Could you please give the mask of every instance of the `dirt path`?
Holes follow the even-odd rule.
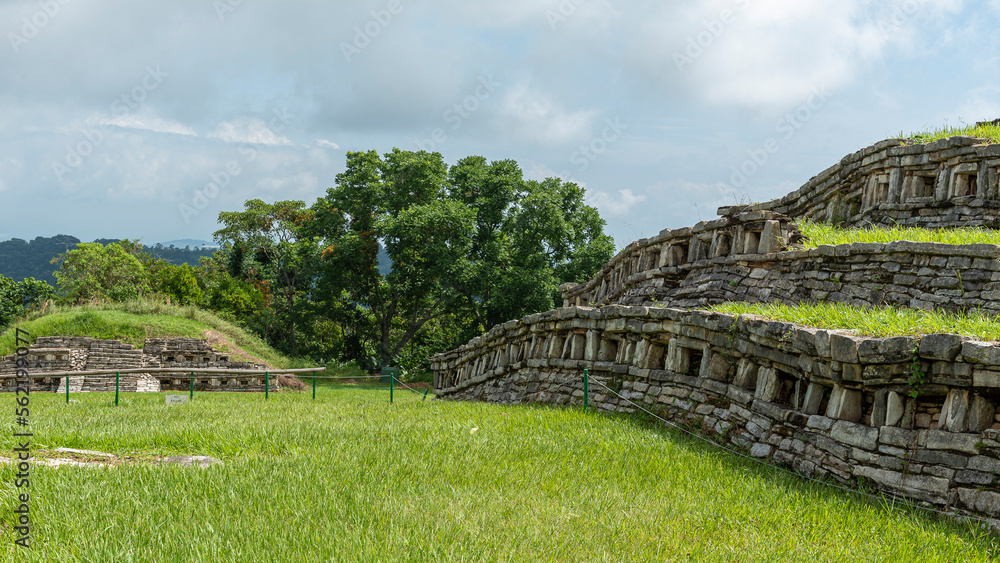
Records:
[[[225,346],[230,356],[242,361],[246,361],[261,364],[265,366],[269,369],[277,369],[267,361],[250,354],[230,341],[225,335],[213,330],[206,330],[202,333],[207,340],[208,345],[215,349]]]

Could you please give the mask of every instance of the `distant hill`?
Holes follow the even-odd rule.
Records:
[[[0,274],[19,282],[28,277],[46,281],[55,286],[54,272],[56,268],[50,263],[53,258],[74,248],[81,240],[71,235],[57,235],[53,237],[38,237],[30,241],[16,238],[0,242]],[[145,251],[156,257],[178,265],[184,263],[197,266],[201,257],[211,255],[215,249],[196,247],[188,248],[159,244],[152,246],[144,246]],[[120,239],[98,239],[94,241],[107,245]],[[200,244],[205,241],[192,241]]]
[[[218,248],[219,245],[214,242],[196,239],[181,239],[177,240],[169,241],[158,243],[164,247],[168,247],[172,246],[178,248],[190,247],[194,249],[207,246],[207,247]]]

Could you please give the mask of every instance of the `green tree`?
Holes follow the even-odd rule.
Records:
[[[584,190],[577,185],[551,178],[541,182],[523,180],[521,170],[514,161],[505,160],[489,163],[482,157],[474,156],[463,159],[451,169],[449,190],[450,196],[476,211],[474,240],[470,257],[472,265],[470,274],[458,287],[477,322],[470,330],[477,333],[503,322],[534,312],[551,309],[562,301],[557,286],[568,281],[581,282],[590,278],[612,257],[615,250],[613,240],[603,232],[605,223],[596,209],[584,203]]]
[[[47,283],[30,277],[20,282],[15,282],[10,278],[0,275],[0,331],[14,323],[26,310],[39,306],[42,302],[51,299],[55,296],[55,290]]]
[[[447,167],[439,153],[412,152],[396,149],[382,158],[376,151],[348,153],[346,170],[337,176],[336,186],[312,207],[315,212],[314,235],[324,240],[320,290],[333,300],[344,291],[352,302],[370,313],[374,319],[379,360],[384,365],[390,365],[427,322],[448,314],[461,297],[454,284],[465,276],[469,268],[468,255],[474,230],[474,212],[460,202],[446,196]],[[393,265],[391,272],[382,273],[377,265],[380,243],[384,245]]]
[[[415,358],[428,350],[439,351],[494,325],[533,312],[550,309],[557,303],[559,283],[587,280],[614,254],[613,240],[602,232],[605,224],[594,208],[584,204],[582,187],[552,179],[541,182],[525,181],[516,162],[509,160],[491,162],[479,156],[464,158],[449,171],[440,154],[396,150],[381,157],[376,151],[349,153],[346,171],[337,176],[337,185],[313,206],[312,235],[323,240],[323,263],[317,291],[326,300],[347,299],[373,315],[381,364],[393,363],[404,351],[408,364],[419,365]],[[388,272],[379,269],[378,254],[383,247],[392,262]]]
[[[153,290],[169,298],[178,304],[191,305],[203,305],[205,294],[199,284],[195,269],[186,264],[176,265],[163,263],[162,267],[158,268],[155,274],[151,274],[151,283]]]
[[[149,278],[145,267],[138,257],[125,248],[133,248],[138,244],[133,241],[123,241],[105,246],[99,243],[79,243],[76,248],[54,258],[52,262],[60,267],[55,273],[61,297],[73,303],[81,303],[94,300],[103,301],[122,301],[138,297],[149,292]]]
[[[229,253],[232,274],[241,279],[260,282],[259,286],[265,294],[273,294],[275,298],[272,304],[278,321],[266,336],[273,342],[280,343],[292,354],[298,354],[298,332],[303,319],[303,299],[307,299],[313,284],[312,269],[318,264],[318,248],[314,239],[305,234],[314,214],[302,201],[281,201],[271,204],[255,199],[246,202],[244,212],[220,212],[218,221],[224,226],[214,233],[215,240],[224,246],[224,251]]]

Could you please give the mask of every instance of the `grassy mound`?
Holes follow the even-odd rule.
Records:
[[[147,337],[191,337],[204,338],[206,329],[217,331],[242,350],[279,368],[295,367],[296,362],[273,349],[257,337],[234,324],[224,320],[209,312],[190,306],[177,306],[154,301],[138,300],[133,302],[75,306],[55,306],[30,314],[16,326],[28,332],[32,340],[40,336],[68,335],[120,340],[140,349]],[[14,327],[0,334],[0,355],[12,354],[15,349]],[[233,349],[220,351],[232,353]]]
[[[740,302],[732,302],[709,307],[714,311],[736,315],[749,315],[824,329],[856,330],[857,334],[880,337],[945,333],[965,335],[987,341],[1000,340],[1000,321],[993,315],[976,311],[961,313],[952,313],[936,310],[928,311],[894,307],[878,307],[866,309],[838,303],[799,304],[794,306],[782,304],[759,304]]]
[[[576,409],[420,400],[418,394],[398,392],[392,405],[386,391],[322,390],[314,402],[308,393],[263,397],[243,394],[203,394],[187,405],[166,407],[161,396],[130,393],[117,408],[108,394],[90,393],[67,405],[56,395],[33,396],[31,413],[35,448],[71,447],[134,456],[202,454],[220,458],[223,464],[203,469],[137,463],[113,468],[32,468],[33,560],[52,561],[618,561],[988,561],[995,552],[997,538],[971,524],[939,520],[922,511],[898,507],[827,487],[726,453],[704,443],[627,416],[603,415]],[[15,487],[0,488],[0,505],[14,506]],[[0,547],[0,554],[14,560],[17,548],[9,540]],[[15,468],[2,466],[0,480],[13,484]],[[0,438],[0,447],[11,451],[12,439],[9,433]]]
[[[970,228],[932,229],[896,226],[892,227],[843,228],[824,223],[806,221],[798,224],[799,230],[806,239],[804,243],[807,248],[815,248],[822,245],[834,245],[858,242],[869,243],[887,243],[903,240],[917,242],[930,242],[946,244],[1000,244],[1000,231],[976,227]]]

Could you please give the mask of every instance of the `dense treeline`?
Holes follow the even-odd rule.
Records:
[[[310,205],[300,201],[247,201],[243,210],[219,213],[219,230],[214,234],[221,250],[202,258],[198,267],[172,264],[133,241],[79,243],[53,260],[59,299],[66,302],[118,301],[148,296],[211,309],[251,329],[287,354],[319,360],[355,361],[366,368],[395,364],[412,373],[426,370],[430,355],[455,346],[496,324],[559,305],[558,287],[563,282],[588,280],[613,254],[614,246],[596,209],[585,204],[583,188],[557,179],[525,180],[516,161],[468,157],[449,167],[438,153],[394,151],[382,155],[374,151],[348,153],[346,169],[322,198]],[[20,307],[36,303],[21,296]]]
[[[57,235],[53,237],[37,237],[31,241],[15,238],[5,241],[0,241],[0,275],[19,281],[29,278],[45,281],[53,285],[57,282],[54,275],[55,267],[51,264],[54,258],[76,247],[82,241],[76,237],[68,235]],[[185,263],[194,266],[198,265],[201,257],[211,256],[213,249],[191,248],[177,248],[158,244],[143,247],[144,251],[156,257],[177,265]],[[107,245],[120,239],[99,239],[95,242]]]

